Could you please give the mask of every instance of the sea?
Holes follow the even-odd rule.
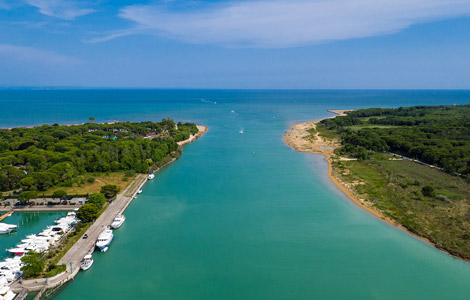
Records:
[[[86,299],[197,299],[205,300],[257,299],[468,299],[470,292],[470,264],[438,250],[405,232],[379,220],[352,203],[327,177],[327,165],[321,156],[296,152],[283,143],[284,133],[294,124],[334,116],[326,110],[420,105],[461,104],[470,103],[470,91],[422,90],[132,90],[125,89],[73,90],[44,90],[0,90],[0,128],[49,124],[82,124],[93,116],[97,122],[122,121],[157,121],[169,117],[177,121],[192,122],[209,127],[209,131],[200,139],[184,148],[182,157],[156,175],[155,179],[145,184],[143,191],[125,211],[126,221],[115,233],[115,239],[106,253],[94,253],[94,264],[90,270],[80,273],[55,299],[65,300]],[[50,213],[36,214],[13,214],[14,224],[25,218],[34,218],[38,233],[56,216]],[[10,240],[27,233],[20,230],[17,234],[0,238],[0,246],[14,243]]]

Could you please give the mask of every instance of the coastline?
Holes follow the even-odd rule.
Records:
[[[60,260],[58,264],[66,264],[67,270],[50,278],[35,278],[27,280],[18,280],[11,283],[10,287],[12,291],[18,293],[25,289],[29,292],[43,291],[53,289],[66,284],[76,276],[80,270],[80,262],[85,255],[94,251],[94,243],[105,226],[110,225],[117,213],[123,213],[130,204],[136,197],[139,190],[144,186],[148,179],[148,176],[144,174],[138,174],[126,187],[122,192],[118,194],[110,206],[101,214],[84,234],[88,235],[87,239],[80,238],[64,255]],[[208,131],[208,127],[197,125],[199,131],[196,135],[192,135],[186,140],[177,143],[180,148],[200,138]],[[154,171],[156,173],[172,163],[178,159],[178,156]]]
[[[353,185],[345,182],[336,174],[333,168],[333,158],[334,150],[340,146],[339,142],[334,140],[327,140],[321,137],[317,131],[315,134],[315,139],[306,140],[306,131],[312,128],[316,130],[316,126],[322,119],[315,121],[295,124],[290,130],[287,130],[283,140],[290,147],[295,151],[321,155],[323,156],[328,165],[327,176],[340,191],[347,196],[349,200],[370,214],[379,219],[394,227],[404,231],[433,247],[442,251],[452,256],[466,261],[470,261],[468,258],[462,256],[457,253],[453,253],[446,249],[437,246],[435,242],[423,236],[419,235],[405,227],[393,219],[385,215],[379,210],[371,206],[362,199],[357,196],[352,188]],[[344,116],[346,112],[352,110],[327,110],[335,115],[330,118],[338,116]],[[339,160],[350,160],[346,158],[339,158]]]

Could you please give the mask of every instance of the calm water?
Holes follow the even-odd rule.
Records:
[[[295,152],[283,144],[283,133],[295,122],[328,117],[327,109],[336,109],[435,104],[460,104],[470,100],[470,92],[454,91],[222,91],[181,90],[140,91],[136,90],[102,91],[0,91],[0,127],[49,123],[82,123],[92,116],[99,121],[116,120],[158,120],[169,116],[178,120],[190,120],[210,127],[209,132],[201,139],[185,148],[181,159],[157,175],[155,180],[146,184],[141,195],[130,206],[126,212],[127,221],[115,234],[115,239],[107,253],[95,253],[95,264],[89,271],[80,274],[57,299],[467,299],[470,291],[470,264],[455,259],[372,217],[350,202],[326,179],[326,165],[319,156]],[[241,128],[246,134],[238,134]]]
[[[40,232],[50,225],[54,225],[54,220],[67,214],[63,212],[45,212],[47,213],[29,212],[19,213],[15,212],[12,216],[8,217],[1,222],[4,223],[18,225],[17,230],[9,234],[4,235],[0,235],[0,261],[9,256],[6,250],[14,247],[24,239],[27,235],[36,234]]]

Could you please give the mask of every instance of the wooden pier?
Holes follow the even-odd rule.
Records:
[[[0,221],[1,221],[10,216],[15,212],[12,210],[6,213],[1,216],[0,217]]]

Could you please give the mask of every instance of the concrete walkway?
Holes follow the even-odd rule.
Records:
[[[88,238],[78,240],[61,259],[58,264],[66,264],[67,270],[64,272],[46,280],[45,278],[28,280],[16,281],[11,285],[11,289],[15,292],[21,291],[24,287],[31,291],[36,291],[41,290],[46,284],[48,289],[56,287],[72,279],[79,271],[81,261],[85,255],[94,251],[94,244],[98,237],[105,227],[110,225],[117,214],[122,213],[132,200],[137,192],[147,180],[147,175],[143,174],[139,174],[116,198],[94,223],[90,227],[86,232]]]

